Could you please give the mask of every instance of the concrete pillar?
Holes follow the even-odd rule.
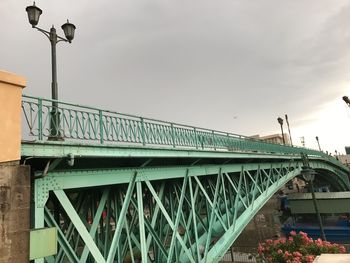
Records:
[[[29,256],[30,200],[30,172],[29,167],[19,165],[19,161],[21,157],[21,108],[22,90],[25,86],[25,79],[9,72],[0,71],[0,169],[0,263],[17,262],[28,262]]]
[[[15,75],[15,74],[0,70],[0,141],[0,163],[4,162],[20,160],[21,127],[21,112],[22,90],[26,84],[26,80],[22,77]]]

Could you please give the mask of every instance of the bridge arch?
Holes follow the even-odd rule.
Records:
[[[159,262],[218,262],[260,208],[287,182],[300,174],[302,163],[296,156],[280,156],[268,161],[267,156],[253,157],[248,154],[247,158],[236,158],[232,156],[232,163],[223,160],[218,165],[219,159],[212,157],[190,165],[182,165],[189,160],[176,161],[181,165],[174,165],[172,158],[155,161],[156,166],[150,164],[133,167],[128,167],[114,159],[105,160],[104,166],[109,168],[102,169],[93,164],[87,170],[84,162],[97,163],[99,158],[76,158],[74,166],[70,170],[63,157],[56,169],[51,170],[44,176],[35,180],[35,194],[36,206],[35,213],[36,227],[53,226],[59,228],[59,254],[50,258],[59,262],[67,258],[71,262],[121,262],[132,254],[136,257],[145,258]],[[345,168],[328,161],[311,158],[310,165],[319,172],[317,178],[331,184],[334,190],[350,190]],[[37,160],[32,160],[33,168],[37,167],[36,176],[42,175],[42,169]],[[107,163],[118,163],[119,167],[111,166]],[[59,210],[59,220],[55,215]],[[123,159],[127,164],[131,160]]]

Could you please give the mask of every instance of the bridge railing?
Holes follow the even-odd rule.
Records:
[[[23,95],[22,103],[25,138],[41,141],[47,140],[53,137],[76,141],[81,143],[88,142],[96,142],[102,144],[131,144],[143,146],[151,146],[181,148],[187,148],[211,150],[246,151],[291,154],[299,154],[303,152],[309,155],[321,156],[324,157],[328,155],[315,150],[269,143],[236,134],[202,128],[146,118],[105,110],[58,101]],[[52,106],[52,102],[57,103],[57,108]],[[53,120],[54,117],[58,119],[55,123]],[[54,113],[56,109],[58,113]]]

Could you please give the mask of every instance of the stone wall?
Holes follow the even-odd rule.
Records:
[[[11,262],[20,263],[28,262],[29,256],[29,240],[30,218],[30,167],[20,165],[16,162],[11,162],[9,163],[0,163],[0,263],[7,263]]]

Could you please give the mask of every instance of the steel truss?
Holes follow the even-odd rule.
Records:
[[[301,169],[296,161],[272,164],[268,163],[253,164],[217,165],[181,167],[125,169],[86,171],[52,172],[45,177],[35,180],[35,228],[47,226],[57,228],[59,247],[57,255],[45,258],[46,262],[139,262],[139,260],[150,262],[218,262],[253,216],[274,193],[288,181],[299,174]],[[35,262],[43,262],[42,258]]]
[[[22,161],[31,163],[35,171],[34,190],[34,206],[33,210],[34,228],[54,227],[58,229],[59,250],[56,255],[36,260],[36,263],[46,262],[140,262],[206,262],[218,262],[250,220],[269,198],[288,181],[299,174],[301,169],[300,152],[309,155],[311,167],[318,172],[316,179],[326,181],[336,190],[349,191],[350,187],[348,168],[342,165],[338,161],[322,152],[309,149],[267,143],[240,135],[135,116],[57,101],[60,120],[57,127],[50,127],[50,116],[52,101],[23,95],[22,105],[25,135],[22,139],[31,139],[31,141],[22,141]],[[137,161],[144,161],[144,165],[152,165],[152,158],[157,159],[159,167],[110,168],[128,165],[137,166]],[[46,141],[52,135],[63,138],[67,141]],[[74,165],[74,159],[81,161],[79,165]],[[226,164],[215,165],[210,162]],[[90,160],[97,162],[90,165]]]

